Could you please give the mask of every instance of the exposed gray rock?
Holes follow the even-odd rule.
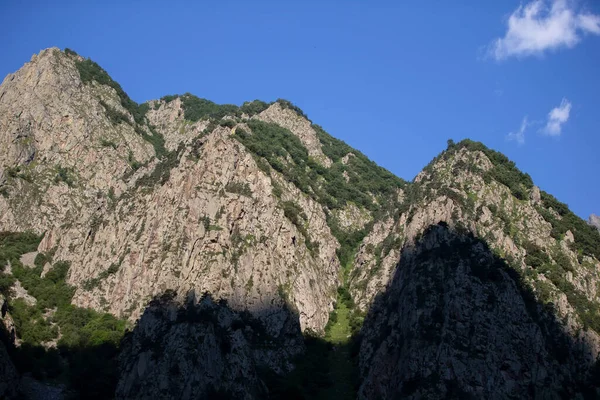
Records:
[[[600,217],[594,214],[591,214],[588,221],[590,224],[590,225],[594,226],[600,230]]]
[[[34,261],[38,253],[39,252],[32,252],[24,254],[20,257],[20,261],[24,266],[32,268],[35,267]]]
[[[134,159],[141,163],[147,162],[154,153],[151,145],[135,132],[129,123],[114,124],[107,116],[105,106],[127,115],[114,88],[103,85],[82,83],[73,57],[68,57],[55,47],[42,51],[16,72],[7,76],[0,87],[0,147],[4,149],[0,154],[0,182],[4,182],[7,196],[0,196],[0,229],[15,231],[31,230],[40,233],[55,225],[72,224],[92,215],[98,206],[98,192],[107,193],[112,189],[117,196],[127,188],[121,177],[131,168],[129,160]],[[63,179],[57,177],[60,168]]]
[[[527,248],[532,245],[554,258],[568,261],[573,265],[582,265],[572,271],[570,281],[577,291],[597,305],[600,301],[600,262],[592,257],[581,257],[572,245],[574,240],[572,232],[566,231],[560,243],[553,237],[552,226],[539,211],[539,205],[519,200],[512,195],[509,188],[493,180],[485,181],[483,174],[493,168],[493,164],[483,152],[462,148],[450,157],[442,157],[415,178],[422,195],[394,220],[390,219],[384,224],[376,224],[360,246],[356,256],[350,282],[350,289],[361,309],[367,311],[374,298],[388,287],[398,262],[400,249],[404,246],[414,242],[426,228],[441,221],[453,226],[462,226],[487,243],[494,252],[512,260],[514,266],[539,296],[542,291],[546,297],[541,301],[564,305],[556,309],[559,319],[566,321],[565,328],[575,337],[584,327],[583,321],[569,301],[561,301],[562,290],[540,273],[526,263]],[[600,352],[600,337],[595,331],[589,331],[594,338],[588,342],[595,358]]]
[[[0,175],[5,176],[8,197],[0,196],[0,230],[46,232],[39,251],[54,252],[56,258],[71,261],[69,283],[78,288],[73,301],[76,305],[103,310],[136,321],[150,298],[167,290],[208,292],[225,299],[236,309],[264,309],[268,305],[289,302],[298,308],[302,327],[322,332],[332,308],[339,280],[336,253],[339,244],[330,232],[322,206],[274,172],[269,176],[259,169],[251,154],[234,138],[232,129],[220,127],[202,136],[207,120],[192,124],[184,120],[180,100],[153,102],[147,117],[165,139],[165,148],[174,152],[172,165],[154,158],[154,148],[137,133],[148,127],[133,126],[133,116],[123,107],[114,89],[104,85],[82,83],[76,66],[77,58],[50,48],[33,57],[30,63],[6,78],[0,89],[0,144],[9,150],[0,154]],[[293,111],[274,104],[261,118],[287,127],[309,147],[311,153],[325,163],[317,136],[310,123]],[[307,216],[306,238],[284,214],[278,199],[272,195],[274,181],[287,188],[282,199],[294,201]],[[107,106],[128,117],[131,123],[115,123],[107,116]],[[308,251],[305,238],[310,239],[318,248],[318,253]],[[59,167],[65,169],[69,183],[62,182]],[[162,169],[165,181],[159,180],[155,172]],[[23,155],[24,146],[36,162]],[[231,187],[248,188],[242,194]],[[111,274],[105,272],[111,268],[119,270]]]
[[[29,305],[33,305],[37,302],[36,298],[30,295],[29,294],[25,288],[24,288],[19,280],[16,280],[11,289],[12,293],[12,297],[13,299],[17,299],[21,298],[22,299]]]
[[[445,398],[449,397],[502,398],[517,396],[527,389],[533,398],[557,398],[563,387],[573,395],[588,389],[587,376],[600,351],[600,338],[597,332],[586,327],[584,312],[575,295],[596,305],[599,301],[600,264],[596,258],[577,254],[574,234],[568,229],[558,241],[553,235],[552,226],[542,215],[539,189],[532,188],[532,202],[524,202],[514,197],[509,188],[485,176],[494,166],[484,153],[461,148],[450,156],[441,156],[416,177],[419,193],[400,215],[383,223],[376,223],[359,248],[350,277],[350,289],[358,305],[369,314],[363,328],[364,337],[360,354],[361,373],[364,379],[360,392],[360,398]],[[565,264],[564,277],[572,289],[549,272],[535,271],[526,255],[536,249]],[[498,280],[491,283],[473,275],[478,263],[503,272],[494,274]],[[422,237],[424,231],[441,222],[475,237],[457,240],[446,228],[438,227]],[[510,259],[510,269],[493,267],[500,257]],[[549,310],[536,320],[532,309]],[[550,208],[545,211],[558,220],[560,216]],[[513,360],[506,366],[501,359]]]
[[[183,304],[167,294],[153,301],[143,315],[133,332],[125,339],[120,357],[121,375],[116,394],[116,399],[139,399],[156,398],[184,400],[202,398],[212,398],[220,395],[228,398],[245,399],[264,398],[265,394],[260,382],[259,370],[266,368],[280,374],[290,370],[290,358],[301,353],[304,348],[298,317],[288,311],[276,309],[260,314],[269,315],[257,320],[249,312],[235,313],[223,302],[215,303],[210,296],[205,296],[197,302],[192,294]]]
[[[541,193],[539,187],[535,186],[534,186],[532,190],[530,195],[530,199],[534,205],[541,203]]]
[[[445,225],[431,226],[415,244],[404,248],[390,287],[376,299],[365,322],[360,357],[360,367],[363,380],[359,395],[360,399],[481,398],[490,399],[523,398],[559,399],[566,393],[569,398],[576,398],[587,374],[586,344],[565,334],[560,323],[537,304],[531,290],[523,285],[516,274],[482,242],[469,235],[456,233]]]

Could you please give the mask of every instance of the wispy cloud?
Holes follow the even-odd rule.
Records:
[[[520,6],[509,16],[507,31],[504,36],[493,41],[488,49],[489,55],[497,60],[502,60],[512,56],[521,57],[531,55],[540,55],[547,51],[562,48],[572,48],[580,41],[583,35],[588,34],[600,35],[600,15],[588,13],[577,8],[574,0],[535,0]]]
[[[522,121],[520,128],[518,131],[509,133],[507,136],[507,140],[512,141],[516,141],[519,145],[523,145],[525,142],[525,132],[528,126],[529,126],[528,118],[529,117],[525,116]]]
[[[569,118],[572,105],[566,98],[563,98],[560,105],[552,109],[549,113],[547,122],[545,126],[542,130],[542,132],[548,135],[553,136],[557,136],[561,135],[562,131],[562,125],[567,122]]]

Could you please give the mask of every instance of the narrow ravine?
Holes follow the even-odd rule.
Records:
[[[357,334],[363,320],[362,314],[357,311],[353,300],[347,288],[348,274],[351,267],[351,261],[355,258],[351,256],[342,270],[342,281],[343,285],[338,288],[335,308],[330,315],[330,320],[326,328],[326,333],[324,339],[330,346],[330,350],[327,355],[328,369],[332,385],[324,389],[319,395],[318,399],[355,399],[358,387],[358,368],[357,361],[353,355],[353,349],[357,344]]]
[[[331,317],[335,318],[335,323],[329,325],[325,338],[325,340],[333,346],[328,355],[328,368],[333,385],[324,390],[319,398],[326,399],[356,399],[356,364],[352,358],[351,349],[352,344],[351,339],[350,317],[351,311],[345,301],[341,297],[338,293],[337,305]]]
[[[270,400],[290,399],[317,400],[328,400],[332,399],[349,400],[356,400],[359,383],[357,350],[359,345],[358,334],[363,322],[364,316],[356,307],[346,285],[355,251],[347,253],[347,257],[343,257],[345,267],[340,270],[340,279],[342,286],[338,287],[334,310],[330,314],[324,335],[320,335],[309,332],[305,333],[306,352],[295,361],[295,368],[287,376],[270,375],[265,377],[265,382],[268,388]]]

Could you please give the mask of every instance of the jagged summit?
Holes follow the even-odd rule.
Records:
[[[302,111],[286,100],[247,102],[241,105],[220,105],[187,93],[136,104],[99,65],[70,50],[46,49],[0,85],[0,144],[7,150],[0,155],[0,243],[0,291],[7,299],[2,322],[16,337],[6,344],[21,373],[30,373],[32,356],[12,344],[37,345],[44,357],[55,357],[42,349],[58,347],[62,371],[40,368],[41,379],[51,382],[57,372],[82,398],[95,390],[122,398],[185,398],[191,381],[201,393],[249,398],[331,398],[335,392],[366,399],[406,396],[504,398],[528,392],[531,398],[582,395],[594,389],[588,374],[600,350],[600,234],[561,203],[540,189],[505,156],[471,140],[452,143],[411,182],[403,181],[313,123]],[[95,358],[109,376],[86,376],[86,387],[77,386],[76,372],[87,373],[77,357],[99,345],[110,345],[110,356]],[[121,344],[125,325],[133,330]]]

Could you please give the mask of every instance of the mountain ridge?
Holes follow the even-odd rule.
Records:
[[[287,389],[306,395],[306,377],[299,376],[293,358],[316,347],[302,344],[303,336],[333,338],[331,332],[347,332],[356,358],[346,361],[360,369],[360,388],[353,388],[353,378],[343,379],[344,393],[355,391],[360,398],[388,398],[399,392],[412,396],[425,393],[414,382],[430,382],[435,376],[426,368],[409,375],[390,375],[382,382],[374,371],[405,371],[380,355],[402,328],[393,324],[417,314],[432,315],[427,301],[412,303],[399,288],[398,274],[404,274],[425,287],[436,282],[436,274],[414,277],[414,252],[428,254],[424,249],[457,242],[480,248],[467,234],[485,242],[484,260],[502,259],[507,264],[485,263],[486,274],[500,273],[502,285],[524,285],[531,293],[512,291],[507,302],[530,316],[520,320],[540,337],[527,343],[546,348],[550,358],[555,356],[547,319],[556,315],[569,338],[565,368],[554,371],[545,393],[558,393],[561,379],[569,380],[571,395],[588,383],[573,380],[575,372],[585,375],[600,351],[599,277],[600,235],[567,207],[540,189],[504,155],[470,140],[452,143],[409,183],[397,177],[311,122],[301,110],[286,100],[245,102],[242,106],[216,104],[189,94],[168,96],[137,105],[100,66],[70,50],[47,49],[0,85],[0,143],[10,150],[0,158],[0,231],[33,231],[42,237],[29,257],[37,263],[29,269],[21,259],[22,248],[6,242],[5,272],[0,276],[12,315],[32,314],[48,329],[47,339],[32,338],[32,345],[50,346],[70,329],[72,306],[95,310],[86,326],[103,326],[94,318],[109,320],[111,335],[123,334],[124,327],[110,318],[126,319],[133,331],[119,357],[125,372],[110,377],[119,380],[118,398],[132,398],[131,389],[150,377],[137,375],[135,366],[148,365],[149,354],[157,360],[155,382],[167,382],[169,396],[185,393],[185,382],[170,380],[169,372],[194,332],[217,342],[200,350],[219,359],[221,384],[200,379],[198,385],[222,393],[263,393],[255,388],[241,389],[233,384],[241,369],[251,374],[252,386],[269,381],[252,371],[272,370],[280,376],[290,373],[304,383]],[[474,396],[507,396],[527,383],[500,373],[498,389],[482,389],[458,370],[435,384],[430,395],[446,396],[453,384]],[[258,354],[255,332],[265,332],[276,344],[281,337],[292,344],[281,367],[268,354],[237,359],[226,354],[230,341],[245,354]],[[478,271],[473,279],[459,268],[476,271],[476,262],[459,251],[447,275],[478,293],[497,293]],[[194,331],[188,321],[175,318],[177,308],[197,311],[202,315],[213,309],[220,319],[208,318],[214,328]],[[73,296],[56,305],[56,316],[48,316],[47,297],[44,291],[73,289]],[[430,301],[451,322],[461,297],[442,302]],[[36,297],[39,304],[28,307],[14,294],[17,282]],[[175,342],[164,342],[152,332],[152,325],[176,332]],[[415,351],[409,344],[393,362],[402,367]],[[456,352],[447,362],[470,360],[477,365],[477,357]],[[510,348],[518,348],[510,330],[498,330]],[[492,327],[503,324],[493,307],[486,315]],[[16,337],[27,337],[25,320],[17,318]],[[200,305],[203,292],[225,304]],[[229,342],[213,339],[211,329],[228,332]],[[433,254],[418,262],[424,265],[443,265]],[[169,301],[153,302],[152,312],[146,310],[152,299],[170,292]],[[401,335],[420,335],[428,321]],[[324,363],[344,361],[326,351]],[[491,356],[502,350],[492,346],[480,350]],[[402,311],[394,310],[398,298],[405,298]],[[529,383],[542,391],[542,377]],[[440,340],[427,334],[421,345]],[[532,363],[514,358],[530,371]],[[382,327],[381,318],[391,318],[388,328]],[[492,364],[488,369],[494,375],[501,366]],[[444,332],[459,334],[455,324]],[[200,377],[188,363],[191,376]],[[538,311],[549,317],[532,318]],[[267,384],[272,395],[280,390]],[[164,389],[156,386],[147,395]]]

